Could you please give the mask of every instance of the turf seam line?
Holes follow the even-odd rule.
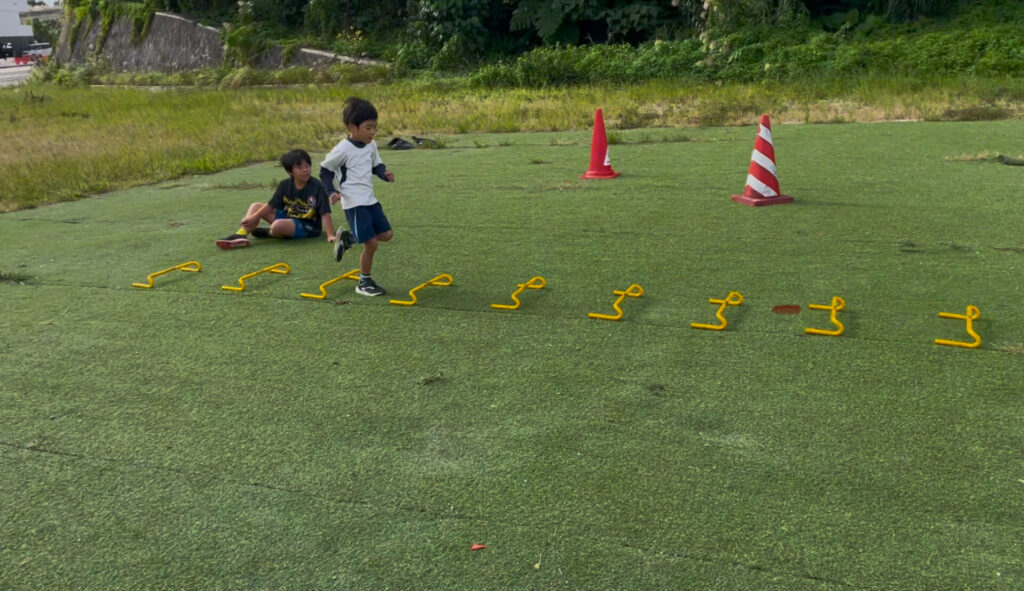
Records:
[[[266,483],[223,476],[215,473],[191,470],[163,465],[158,465],[145,460],[135,460],[89,455],[72,452],[28,447],[7,441],[0,441],[0,445],[19,451],[92,462],[102,462],[111,464],[125,471],[131,467],[138,467],[152,471],[176,474],[197,479],[209,479],[232,486],[256,488],[320,499],[334,504],[349,505],[356,505],[364,507],[379,507],[409,513],[428,514],[437,519],[479,520],[479,518],[461,513],[432,513],[423,508],[411,507],[407,505],[390,505],[360,500],[341,498],[318,492],[297,488],[292,488]],[[16,461],[0,455],[0,460]]]

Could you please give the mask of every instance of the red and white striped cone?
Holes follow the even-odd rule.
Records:
[[[766,113],[761,117],[759,130],[755,143],[747,178],[744,194],[731,196],[733,201],[753,206],[759,206],[789,203],[794,200],[791,196],[781,194],[778,180],[769,117]]]

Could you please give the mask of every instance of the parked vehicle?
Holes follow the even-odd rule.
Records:
[[[50,43],[34,43],[29,45],[27,49],[23,52],[23,56],[30,58],[34,61],[47,61],[52,53],[52,48]]]

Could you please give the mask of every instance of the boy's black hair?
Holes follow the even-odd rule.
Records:
[[[356,97],[350,97],[346,100],[343,112],[343,121],[346,126],[352,124],[358,127],[365,121],[378,119],[378,113],[374,106],[367,100]]]
[[[290,174],[294,166],[303,162],[311,165],[312,164],[310,155],[305,150],[297,149],[284,154],[281,158],[280,162],[283,168]]]

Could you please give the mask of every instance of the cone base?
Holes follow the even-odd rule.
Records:
[[[793,202],[793,198],[788,195],[779,195],[772,197],[753,197],[743,194],[745,195],[734,195],[730,198],[735,202],[751,206],[763,206],[789,203]]]
[[[608,171],[595,171],[589,170],[578,178],[582,179],[609,179],[617,177],[622,173],[617,172],[613,170],[609,169]]]

